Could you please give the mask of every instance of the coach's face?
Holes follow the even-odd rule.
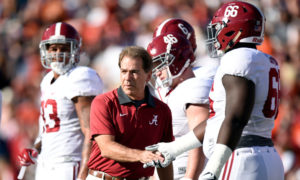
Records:
[[[142,59],[138,58],[132,58],[128,56],[125,56],[122,60],[120,64],[120,74],[121,86],[124,92],[127,96],[133,100],[140,100],[144,99],[145,94],[144,92],[146,84],[150,79],[151,77],[151,71],[147,72],[145,72],[143,68]]]

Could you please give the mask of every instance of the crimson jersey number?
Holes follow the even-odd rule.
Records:
[[[45,124],[45,129],[46,133],[56,132],[59,131],[60,127],[60,120],[57,113],[57,105],[56,101],[52,99],[47,99],[49,100],[43,101],[42,100],[41,105],[42,117]],[[46,115],[45,113],[46,111]]]
[[[266,100],[262,111],[264,115],[266,118],[270,118],[274,116],[274,114],[276,119],[278,112],[279,95],[280,91],[280,82],[279,84],[280,75],[279,70],[275,69],[276,68],[271,68],[269,72],[269,84],[268,95],[267,100]]]

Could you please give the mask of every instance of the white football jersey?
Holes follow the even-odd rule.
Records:
[[[213,150],[213,148],[216,143],[220,127],[225,117],[225,109],[226,95],[224,87],[222,83],[222,77],[227,74],[229,75],[240,76],[252,81],[255,85],[255,100],[253,110],[249,120],[242,133],[242,135],[256,135],[268,138],[271,138],[271,132],[273,128],[275,118],[277,114],[279,101],[279,66],[275,59],[264,53],[255,49],[247,48],[240,48],[227,52],[221,59],[220,65],[215,76],[213,86],[210,93],[210,117],[207,123],[203,146],[205,155],[209,158]]]
[[[41,106],[40,125],[42,145],[41,153],[39,158],[43,160],[58,161],[78,161],[81,159],[81,155],[83,139],[84,138],[80,128],[80,123],[76,111],[75,106],[71,99],[77,96],[95,96],[103,92],[103,86],[101,78],[98,75],[93,69],[86,67],[75,67],[68,72],[62,75],[52,83],[53,77],[53,72],[51,71],[44,77],[41,83]]]
[[[175,138],[179,137],[189,132],[188,122],[186,114],[186,108],[187,104],[209,104],[209,100],[208,97],[210,89],[212,84],[212,80],[203,78],[198,78],[194,77],[196,78],[191,78],[186,80],[179,84],[176,88],[172,90],[167,94],[165,93],[163,97],[163,101],[167,104],[171,110],[172,114],[173,132]]]
[[[209,98],[208,98],[211,87],[213,80],[207,77],[197,78],[199,77],[195,77],[186,80],[177,85],[176,89],[170,90],[167,88],[161,88],[156,90],[155,92],[159,99],[166,103],[169,107],[171,111],[172,115],[172,120],[173,134],[175,139],[180,137],[184,135],[190,131],[188,124],[188,121],[186,113],[186,108],[188,104],[209,104]],[[188,151],[187,151],[176,157],[176,159],[173,163],[174,175],[174,179],[180,179],[185,175],[188,158]]]
[[[209,79],[213,80],[217,69],[219,65],[220,61],[219,59],[213,58],[212,58],[205,56],[206,57],[201,57],[201,59],[197,59],[193,66],[193,71],[196,77],[205,78],[205,79]]]

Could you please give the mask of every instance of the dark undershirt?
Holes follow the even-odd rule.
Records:
[[[141,100],[132,100],[132,101],[134,104],[137,109],[141,104],[145,103],[145,99]]]

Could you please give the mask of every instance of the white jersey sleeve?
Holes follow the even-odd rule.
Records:
[[[206,81],[202,79],[196,78],[191,78],[186,80],[181,83],[172,91],[169,94],[165,99],[165,103],[168,104],[169,108],[171,109],[173,121],[173,133],[175,137],[179,137],[189,132],[188,121],[186,115],[186,108],[188,104],[208,104],[209,102],[208,95],[209,97],[209,92],[211,87],[212,81],[208,80]]]
[[[208,78],[195,77],[187,80],[182,83],[182,85],[180,85],[180,89],[185,96],[180,96],[183,97],[186,104],[209,104],[209,95],[210,89],[212,85],[213,80]]]
[[[80,96],[95,96],[98,94],[103,92],[103,84],[101,79],[95,70],[92,69],[87,67],[77,67],[70,72],[68,76],[68,82],[67,82],[69,85],[66,90],[68,93],[66,94],[69,99],[72,99],[73,97]]]
[[[212,58],[206,57],[205,58],[197,59],[197,62],[202,62],[200,63],[196,63],[193,67],[193,71],[196,77],[201,78],[213,80],[216,72],[219,65],[219,59]]]
[[[222,58],[220,69],[220,70],[224,75],[226,74],[243,77],[248,79],[252,81],[256,84],[257,80],[257,75],[258,75],[257,71],[259,71],[260,63],[259,61],[254,61],[251,53],[244,53],[237,51],[232,51],[232,53],[230,52]]]

